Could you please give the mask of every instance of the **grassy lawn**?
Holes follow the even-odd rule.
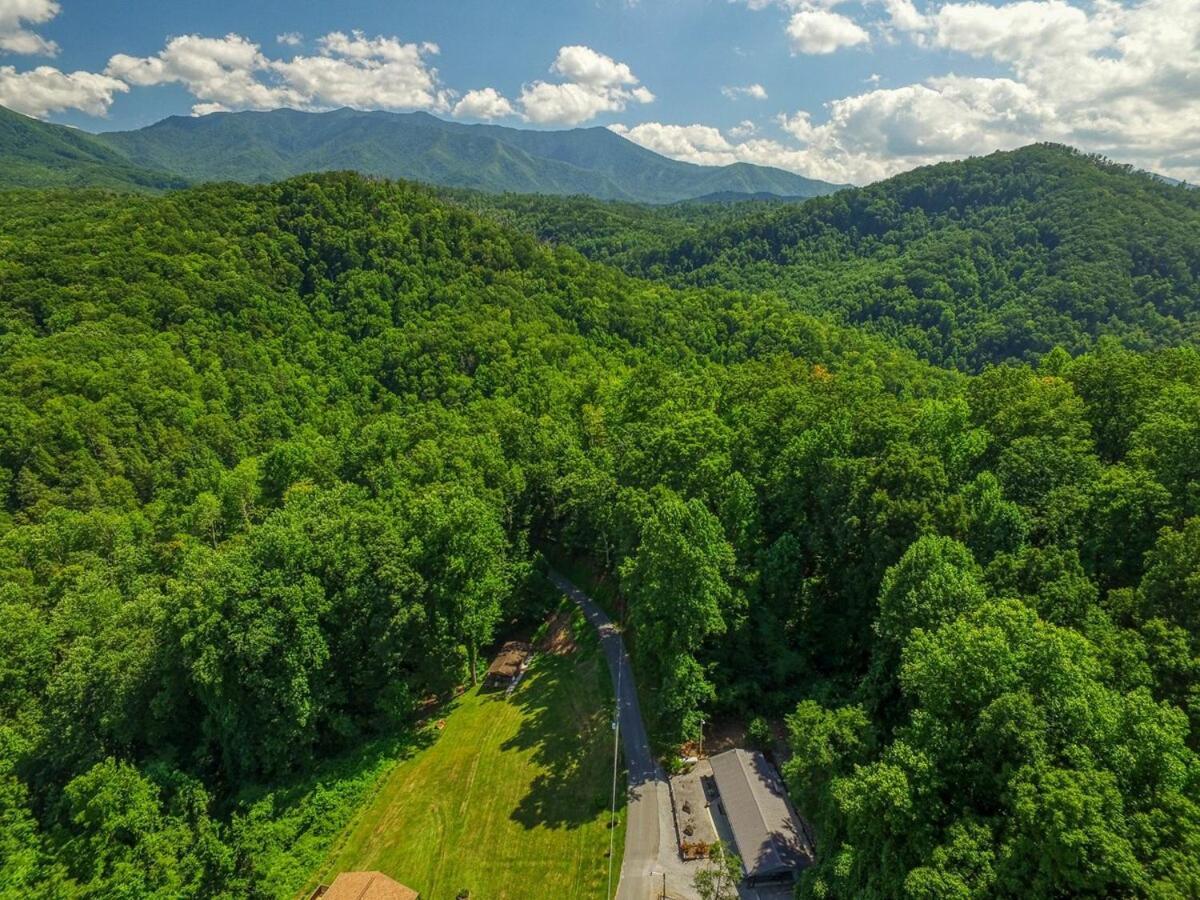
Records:
[[[423,900],[453,899],[465,887],[473,898],[604,897],[607,883],[613,739],[610,723],[612,690],[595,637],[577,614],[575,628],[580,646],[566,656],[540,654],[512,696],[468,690],[444,714],[444,726],[434,743],[397,765],[368,805],[342,835],[318,876],[327,883],[338,871],[379,869],[420,892]],[[619,820],[614,842],[613,885],[620,870],[624,831],[623,782],[618,785]]]

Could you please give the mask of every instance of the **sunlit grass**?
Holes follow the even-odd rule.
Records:
[[[512,696],[470,689],[444,714],[444,724],[435,743],[397,765],[360,817],[350,825],[319,875],[327,883],[338,871],[379,869],[418,891],[425,900],[455,897],[466,888],[473,898],[604,897],[608,876],[609,816],[612,769],[611,687],[595,643],[584,639],[578,650],[567,656],[540,655]],[[614,885],[620,869],[624,832],[623,812],[620,808],[613,863]],[[618,802],[622,803],[623,785],[618,785]]]

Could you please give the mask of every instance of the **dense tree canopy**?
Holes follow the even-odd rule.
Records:
[[[873,185],[798,204],[674,207],[663,211],[607,206],[588,200],[536,203],[520,197],[477,201],[549,240],[569,242],[595,259],[616,263],[631,273],[666,279],[677,285],[709,285],[778,293],[798,308],[867,327],[933,361],[973,371],[1006,360],[1035,360],[1060,345],[1074,354],[1092,347],[1099,336],[1111,335],[1140,350],[1194,339],[1200,319],[1200,192],[1083,155],[1062,146],[1038,145],[986,157],[922,168]]]
[[[1193,896],[1200,892],[1200,455],[1200,355],[1189,345],[1145,351],[1082,331],[1053,351],[1058,326],[1016,350],[985,321],[961,317],[939,357],[981,372],[938,368],[879,337],[797,311],[794,297],[638,279],[410,186],[329,174],[260,187],[211,186],[155,198],[88,192],[8,192],[0,200],[0,894],[48,884],[62,896],[265,897],[283,889],[266,854],[273,812],[250,798],[372,738],[405,729],[425,703],[452,695],[507,626],[537,613],[537,548],[588,558],[618,578],[652,727],[665,743],[688,738],[712,714],[787,716],[796,752],[786,776],[818,835],[820,857],[800,888],[812,897]],[[1152,296],[1189,316],[1195,251],[1150,223],[1128,240],[1163,241],[1139,266],[1179,258]],[[1014,190],[1007,207],[1050,202],[1043,177],[992,161],[962,164],[957,192]],[[992,219],[941,194],[932,243],[953,223],[987,245]],[[905,203],[869,214],[919,231],[928,175],[915,174]],[[839,214],[838,197],[745,220],[744,227]],[[831,272],[843,244],[891,245],[855,227],[829,225]],[[1173,205],[1139,176],[1096,167],[1097,178]],[[1002,358],[1045,349],[1038,364],[984,365],[994,345]],[[1029,235],[1029,272],[1050,263],[1047,245]],[[997,274],[1015,299],[1033,295]]]

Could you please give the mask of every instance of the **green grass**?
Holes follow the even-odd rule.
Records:
[[[347,828],[318,874],[327,884],[338,871],[378,869],[419,891],[424,900],[454,898],[461,889],[470,889],[472,898],[523,898],[531,896],[597,898],[605,896],[608,875],[609,811],[612,772],[611,687],[594,637],[585,625],[576,625],[581,647],[568,656],[539,656],[513,695],[468,690],[444,715],[445,726],[435,742],[396,766],[358,818]],[[613,863],[614,887],[620,868],[624,837],[624,816],[620,805]],[[619,784],[617,802],[623,806],[623,784]]]
[[[408,733],[372,741],[347,754],[324,761],[290,783],[244,789],[235,800],[231,827],[247,856],[242,864],[254,872],[251,881],[262,889],[263,895],[284,900],[300,894],[306,898],[316,883],[308,884],[312,872],[326,860],[331,846],[360,809],[371,800],[396,765],[419,751],[430,740],[424,732],[417,734]]]

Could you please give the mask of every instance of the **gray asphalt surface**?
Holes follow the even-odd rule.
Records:
[[[580,606],[585,616],[598,632],[609,666],[618,703],[622,747],[628,772],[626,837],[622,869],[616,893],[617,900],[648,900],[665,896],[672,898],[694,898],[690,871],[682,864],[677,851],[668,786],[665,775],[652,753],[640,710],[633,673],[620,632],[598,605],[571,582],[555,571],[550,576],[555,585]]]

